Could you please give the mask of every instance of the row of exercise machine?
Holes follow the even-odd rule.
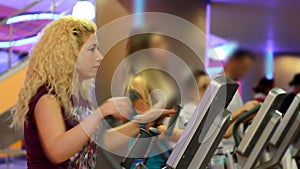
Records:
[[[279,88],[274,88],[268,94],[264,102],[251,110],[241,115],[236,121],[233,128],[234,134],[235,146],[233,150],[225,153],[226,159],[224,166],[228,169],[252,169],[256,168],[263,169],[279,167],[285,169],[298,169],[293,158],[299,154],[300,150],[300,93],[296,96],[284,116],[277,110],[284,99],[286,92]],[[230,79],[223,76],[218,76],[213,79],[191,118],[179,140],[170,153],[166,153],[167,161],[165,169],[197,169],[214,168],[214,166],[209,164],[231,122],[231,113],[226,109],[234,96],[238,88],[238,84]],[[121,168],[125,169],[129,169],[135,161],[137,159],[147,160],[153,148],[157,145],[159,132],[155,127],[148,130],[141,129],[139,134],[131,147],[127,156],[121,163]],[[171,149],[168,138],[172,133],[179,113],[176,115],[172,116],[165,134],[164,145]],[[237,131],[239,124],[248,123],[251,119],[251,123],[242,137]],[[282,160],[286,154],[290,154],[289,166],[283,165]],[[248,118],[255,114],[254,118]],[[181,110],[178,105],[178,112]]]

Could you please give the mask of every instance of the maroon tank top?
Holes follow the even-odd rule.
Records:
[[[46,86],[41,86],[38,90],[35,96],[33,96],[29,105],[29,110],[27,114],[26,113],[26,117],[24,125],[24,134],[25,144],[27,155],[26,153],[27,165],[28,169],[66,169],[68,166],[69,161],[66,161],[62,163],[58,164],[53,164],[46,156],[42,146],[40,140],[37,128],[35,123],[33,113],[34,115],[34,109],[38,101],[43,95],[48,94],[48,90]],[[70,123],[65,117],[65,122],[66,128],[68,131],[70,129],[75,126]],[[64,113],[63,114],[63,116],[66,117]],[[63,110],[62,108],[62,112],[65,112]]]

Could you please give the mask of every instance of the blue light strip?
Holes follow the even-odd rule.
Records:
[[[274,67],[274,56],[273,52],[274,47],[274,43],[272,39],[269,39],[267,43],[267,47],[265,59],[265,75],[267,79],[273,79]]]
[[[7,18],[6,24],[11,24],[21,22],[27,21],[40,20],[55,20],[61,17],[59,14],[45,13],[42,13],[38,14],[27,14],[15,16],[8,19]]]
[[[207,69],[209,66],[209,60],[208,51],[210,47],[209,44],[210,39],[209,39],[211,35],[210,34],[211,15],[211,5],[209,1],[206,6],[206,38],[207,36],[206,41],[206,56],[204,61],[206,62],[204,64]]]
[[[33,43],[37,41],[38,37],[37,36],[33,36],[33,37],[26,38],[18,40],[8,41],[0,42],[0,48],[8,48],[12,46],[20,46]]]
[[[274,57],[273,52],[272,50],[268,50],[266,56],[265,64],[266,78],[269,79],[273,79],[274,65]]]
[[[40,13],[38,14],[27,14],[15,16],[8,19],[7,18],[6,24],[10,24],[27,21],[40,20],[55,20],[60,18],[62,16],[58,14],[46,13]],[[36,42],[38,38],[37,36],[33,36],[35,37],[31,37],[18,40],[8,41],[0,41],[0,48],[8,48],[12,46],[20,46],[30,44]]]
[[[145,2],[145,0],[135,0],[134,3],[134,13],[137,14],[134,19],[134,25],[135,27],[139,27],[143,26],[144,20],[142,13],[144,12]]]

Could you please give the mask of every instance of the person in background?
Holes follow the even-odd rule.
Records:
[[[185,128],[189,120],[195,111],[198,104],[205,92],[210,83],[210,79],[208,75],[202,70],[194,72],[194,77],[189,80],[188,81],[187,87],[194,88],[192,87],[191,87],[193,80],[196,80],[198,91],[197,92],[193,91],[190,91],[191,97],[191,101],[183,106],[176,123],[176,128],[183,129]]]
[[[171,114],[177,112],[171,109],[174,105],[178,104],[179,89],[177,88],[176,83],[164,70],[168,70],[170,66],[167,61],[167,56],[160,52],[160,50],[168,50],[168,45],[164,36],[154,33],[146,33],[144,34],[134,35],[129,38],[126,48],[127,68],[127,76],[129,80],[129,84],[126,84],[125,93],[129,94],[132,103],[138,114],[143,115],[143,112],[151,111],[152,107],[157,107],[159,109],[169,109],[161,112],[165,114]],[[163,158],[158,149],[154,148],[145,165],[151,169],[160,169],[165,166],[166,160]],[[163,133],[158,137],[161,139],[165,138],[163,132],[166,128],[166,126],[156,123],[159,121],[148,121],[147,127],[153,126],[158,128]],[[182,132],[181,130],[175,130],[170,139],[171,141],[173,137],[177,141]],[[129,145],[129,147],[133,144],[134,138]],[[130,167],[134,169],[134,164]],[[155,65],[155,69],[151,68]]]
[[[237,49],[237,50],[233,52],[231,56],[225,61],[224,70],[224,75],[229,78],[237,82],[243,79],[249,71],[253,64],[254,60],[254,54],[247,50],[241,49]],[[228,111],[234,112],[241,108],[244,104],[242,98],[238,92],[234,95],[234,96],[231,102],[228,107]],[[233,121],[237,116],[241,113],[235,113],[235,115],[233,115]]]
[[[253,92],[255,93],[254,98],[254,100],[256,100],[260,102],[264,102],[265,99],[270,90],[274,87],[274,79],[267,79],[266,77],[262,77],[264,78],[260,79],[259,83],[253,88]]]
[[[279,110],[283,115],[285,114],[288,109],[294,98],[300,91],[300,73],[299,73],[295,75],[293,79],[289,84],[289,86],[293,87],[293,91],[286,96],[284,100],[281,104]]]
[[[247,50],[242,49],[238,49],[232,53],[225,63],[224,68],[224,75],[229,78],[237,82],[241,80],[248,73],[254,62],[255,57],[253,53]],[[248,111],[254,107],[259,104],[259,102],[254,100],[253,101],[249,101],[244,104],[242,99],[239,93],[237,92],[236,92],[230,103],[227,108],[231,113],[232,111],[232,119],[230,127],[227,130],[224,136],[222,143],[226,150],[233,151],[234,141],[232,137],[232,131],[235,120],[243,113]]]

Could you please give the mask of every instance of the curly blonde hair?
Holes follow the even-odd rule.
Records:
[[[24,83],[19,93],[16,105],[13,111],[13,119],[12,126],[19,129],[23,127],[26,115],[29,110],[29,104],[32,98],[36,93],[39,88],[43,85],[48,85],[49,93],[54,92],[62,107],[67,114],[71,114],[72,108],[71,96],[73,91],[72,83],[74,75],[75,65],[81,48],[90,35],[96,32],[96,26],[92,21],[83,19],[75,18],[71,16],[65,16],[51,23],[45,28],[41,37],[36,45],[31,49],[30,56],[30,60]]]

